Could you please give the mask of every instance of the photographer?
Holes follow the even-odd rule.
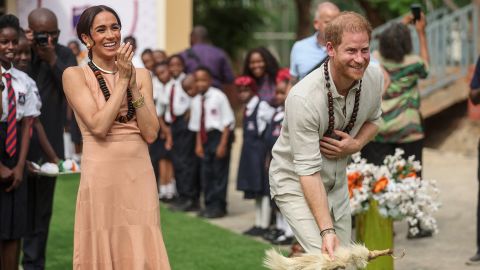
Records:
[[[66,114],[66,102],[62,85],[62,74],[67,67],[77,65],[75,57],[69,48],[57,44],[60,32],[58,28],[57,18],[53,12],[44,8],[39,8],[32,11],[28,17],[28,24],[32,34],[26,36],[31,39],[32,47],[32,60],[27,74],[37,83],[42,104],[40,120],[45,128],[46,134],[58,157],[64,159],[64,148],[63,133]],[[52,210],[53,198],[56,178],[36,175],[29,175],[28,180],[29,189],[28,208],[29,234],[24,238],[23,249],[23,266],[25,270],[34,269],[44,269],[47,237]],[[37,135],[34,131],[32,138],[28,159],[35,162],[39,162],[48,160],[39,143]]]

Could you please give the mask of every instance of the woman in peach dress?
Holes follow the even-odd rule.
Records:
[[[68,101],[74,112],[83,136],[82,173],[77,198],[74,239],[73,269],[121,269],[136,270],[153,269],[170,270],[169,263],[160,228],[159,202],[154,175],[148,152],[147,144],[155,141],[159,128],[152,96],[152,85],[150,75],[146,69],[135,69],[132,64],[133,50],[129,43],[120,45],[121,37],[121,22],[115,11],[105,6],[94,6],[85,10],[81,16],[77,25],[77,33],[79,38],[89,49],[90,62],[85,66],[68,68],[63,75],[63,86]]]

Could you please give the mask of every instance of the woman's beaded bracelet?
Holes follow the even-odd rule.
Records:
[[[326,229],[325,229],[320,232],[320,236],[323,238],[326,234],[336,234],[336,232],[334,228],[328,228]]]

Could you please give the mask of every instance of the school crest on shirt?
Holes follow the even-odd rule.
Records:
[[[24,105],[26,101],[26,97],[25,93],[19,92],[18,97],[18,102],[20,105]]]
[[[217,116],[218,114],[218,110],[214,108],[212,109],[211,110],[211,115],[213,116]]]

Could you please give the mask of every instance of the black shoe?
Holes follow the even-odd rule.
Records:
[[[243,232],[243,234],[251,236],[263,236],[267,230],[256,226],[254,226],[247,230],[248,231]]]
[[[178,203],[172,205],[170,208],[173,211],[180,211],[184,212],[193,211],[197,211],[200,209],[198,201],[190,200],[188,199]]]
[[[293,243],[294,239],[294,237],[293,236],[289,237],[283,234],[278,237],[278,238],[271,241],[272,244],[277,245],[291,245]]]
[[[284,231],[276,228],[269,230],[261,236],[267,241],[272,241],[276,239],[281,235],[284,234]]]
[[[466,262],[466,265],[480,265],[480,253],[477,253]]]
[[[200,217],[207,218],[211,219],[224,217],[226,214],[226,212],[227,211],[215,208],[213,209],[205,209],[199,212],[198,216]]]
[[[409,231],[407,235],[407,239],[417,239],[431,237],[433,236],[433,232],[429,230],[426,230],[420,229],[418,233],[414,235]]]

